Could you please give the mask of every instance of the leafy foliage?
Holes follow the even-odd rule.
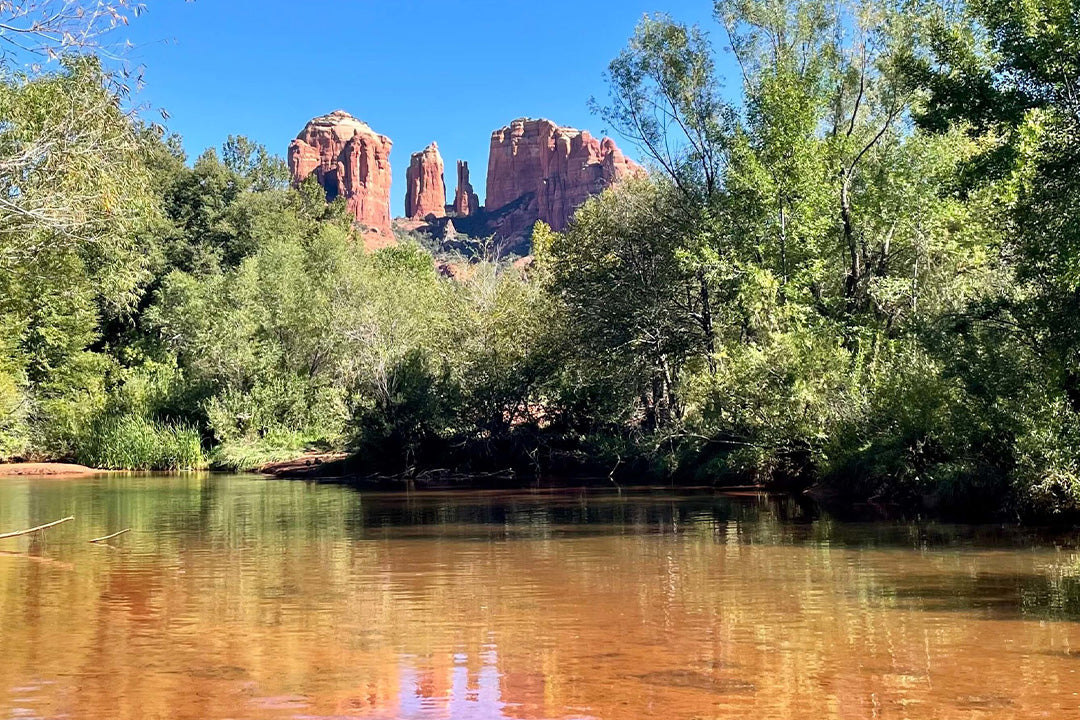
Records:
[[[353,452],[356,471],[410,476],[434,469],[590,472],[615,481],[662,476],[693,483],[758,482],[870,507],[982,517],[1065,518],[1080,512],[1080,105],[1080,37],[1074,5],[1066,0],[974,0],[962,8],[868,0],[722,0],[714,3],[717,31],[739,66],[735,97],[725,89],[708,30],[649,15],[609,69],[610,99],[593,107],[651,160],[650,176],[624,181],[585,203],[562,234],[540,223],[532,232],[533,258],[500,261],[494,241],[460,241],[455,255],[404,233],[392,247],[369,253],[340,200],[329,204],[313,179],[293,188],[280,158],[240,136],[188,163],[177,140],[121,111],[123,90],[89,53],[66,58],[52,73],[3,74],[0,90],[0,457],[68,457],[107,467],[181,469],[207,465],[247,469],[308,450]],[[88,36],[41,35],[45,47],[92,50],[105,17],[94,14]],[[0,13],[52,5],[0,3]]]

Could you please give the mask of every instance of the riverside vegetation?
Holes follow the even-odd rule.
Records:
[[[313,183],[290,189],[281,159],[241,137],[187,164],[177,139],[125,110],[124,78],[94,57],[93,33],[33,36],[60,63],[23,73],[19,49],[5,55],[0,99],[0,457],[62,459],[126,469],[247,468],[314,449],[351,451],[355,471],[410,476],[427,469],[593,474],[619,482],[659,478],[685,484],[761,483],[854,503],[981,518],[1067,519],[1080,509],[1080,12],[1073,0],[973,0],[958,10],[922,2],[723,0],[709,31],[660,15],[647,17],[609,70],[610,100],[593,103],[607,123],[640,146],[652,171],[586,202],[564,234],[537,225],[533,235],[535,262],[525,270],[498,259],[471,262],[450,279],[438,273],[430,250],[408,239],[389,249],[365,253],[347,214]],[[715,63],[721,46],[729,46],[741,72],[724,92]],[[99,15],[71,15],[56,22],[101,24]]]

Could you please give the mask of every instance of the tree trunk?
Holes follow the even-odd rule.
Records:
[[[841,216],[843,227],[843,233],[849,256],[850,266],[845,285],[845,295],[850,311],[857,309],[863,271],[859,249],[854,227],[850,196],[850,186],[851,176],[846,171],[843,175],[841,191]]]
[[[715,341],[711,308],[711,296],[704,268],[699,268],[697,273],[700,289],[700,299],[702,304],[701,317],[701,325],[705,340],[705,347],[710,375],[715,375],[717,371],[715,356]]]

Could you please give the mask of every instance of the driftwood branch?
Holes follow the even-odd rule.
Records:
[[[131,528],[123,530],[104,537],[94,539],[89,541],[91,543],[101,543],[115,538],[131,532]]]
[[[8,539],[27,535],[43,531],[67,522],[73,521],[75,518],[72,516],[50,523],[25,530],[3,534],[0,534],[0,540]]]

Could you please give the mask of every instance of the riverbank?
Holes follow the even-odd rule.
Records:
[[[764,486],[748,483],[725,485],[693,484],[671,484],[654,475],[642,474],[614,479],[610,476],[585,472],[540,475],[528,469],[507,469],[491,472],[467,472],[449,469],[430,469],[408,474],[383,474],[367,471],[355,455],[338,454],[310,454],[286,461],[267,463],[257,469],[256,473],[277,479],[344,485],[363,490],[384,492],[407,491],[511,491],[542,488],[552,490],[575,488],[590,488],[616,490],[668,487],[682,492],[719,491],[733,495],[759,495],[770,490]]]
[[[9,464],[0,464],[0,478],[7,477],[82,477],[107,473],[108,471],[91,468],[82,465],[62,463],[13,463]]]
[[[348,474],[349,470],[347,460],[351,457],[345,453],[311,453],[287,460],[264,463],[255,471],[259,474],[285,479],[323,479],[337,477]]]

